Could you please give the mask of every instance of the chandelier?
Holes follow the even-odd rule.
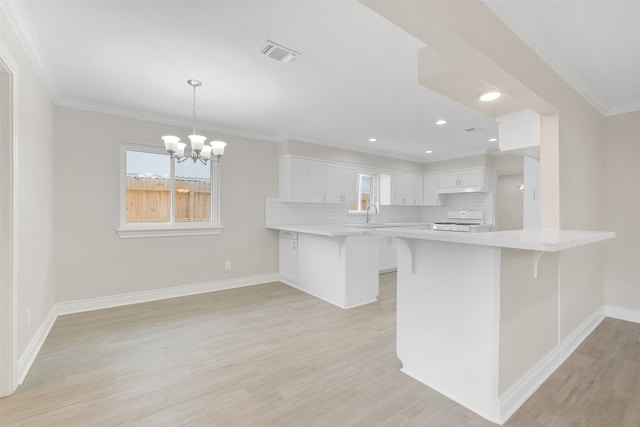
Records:
[[[190,153],[184,154],[187,144],[180,141],[179,137],[171,135],[162,136],[165,148],[169,154],[179,162],[182,162],[190,158],[195,164],[198,160],[206,165],[213,155],[218,163],[224,152],[226,143],[222,141],[210,141],[209,145],[205,145],[206,137],[201,135],[196,135],[196,88],[203,84],[197,80],[191,79],[186,82],[193,88],[193,130],[191,135],[187,135],[190,141]]]

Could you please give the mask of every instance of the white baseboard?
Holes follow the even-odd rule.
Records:
[[[500,416],[502,423],[506,422],[543,383],[552,375],[602,321],[605,317],[605,306],[595,312],[590,316],[566,338],[534,366],[516,383],[507,390],[500,398]]]
[[[606,316],[617,319],[636,323],[640,323],[640,310],[630,309],[616,306],[606,305],[605,310]]]
[[[56,305],[58,315],[69,314],[114,307],[172,298],[192,295],[255,285],[279,281],[278,274],[267,274],[213,282],[190,285],[117,295],[105,297],[60,303]]]
[[[23,354],[19,357],[17,365],[17,384],[21,385],[25,378],[43,345],[57,318],[57,312],[55,304],[49,312],[47,316],[42,323],[29,343]]]

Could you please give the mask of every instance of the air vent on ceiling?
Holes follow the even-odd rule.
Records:
[[[266,41],[262,48],[261,53],[280,62],[287,63],[293,62],[301,53],[274,42],[270,40],[266,40]]]
[[[465,132],[471,133],[480,131],[484,131],[484,129],[477,127],[471,127],[473,128],[469,128],[465,129]]]

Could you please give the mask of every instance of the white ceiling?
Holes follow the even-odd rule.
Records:
[[[516,34],[565,80],[604,115],[611,115],[640,110],[640,85],[638,81],[640,74],[640,0],[597,0],[583,1],[577,0],[536,1],[516,0],[506,1],[484,0],[485,4]]]
[[[189,126],[192,107],[192,92],[185,80],[195,77],[204,83],[197,93],[198,128],[271,140],[296,139],[423,162],[495,151],[497,145],[486,141],[497,134],[495,120],[417,84],[417,51],[423,44],[355,0],[325,1],[112,1],[4,0],[6,10],[50,92],[56,104]],[[576,89],[587,88],[585,95],[605,114],[630,104],[640,108],[640,86],[631,84],[640,73],[636,50],[620,57],[617,48],[607,50],[583,48],[581,40],[591,40],[592,33],[602,47],[601,34],[584,25],[588,18],[608,16],[610,10],[582,2],[490,2],[490,7],[564,77],[571,78]],[[303,53],[291,64],[280,63],[259,53],[267,38]],[[619,25],[635,30],[635,41],[639,39],[635,27],[628,25],[639,3],[611,6],[626,19]],[[628,33],[614,30],[607,40],[627,39]],[[443,128],[433,124],[442,117],[449,121]],[[601,61],[625,60],[624,67]],[[584,12],[585,20],[572,19]],[[549,13],[556,4],[560,13]],[[469,128],[483,129],[475,132],[464,132]]]

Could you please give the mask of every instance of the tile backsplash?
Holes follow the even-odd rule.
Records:
[[[434,207],[394,206],[381,206],[379,214],[375,215],[372,210],[372,222],[432,222],[445,220],[447,211],[456,210],[476,210],[485,212],[485,220],[488,224],[493,222],[493,192],[487,193],[468,193],[446,194],[441,196],[442,206]],[[265,225],[328,224],[352,224],[365,222],[365,214],[350,214],[346,204],[309,203],[298,203],[282,202],[277,198],[265,198]]]

